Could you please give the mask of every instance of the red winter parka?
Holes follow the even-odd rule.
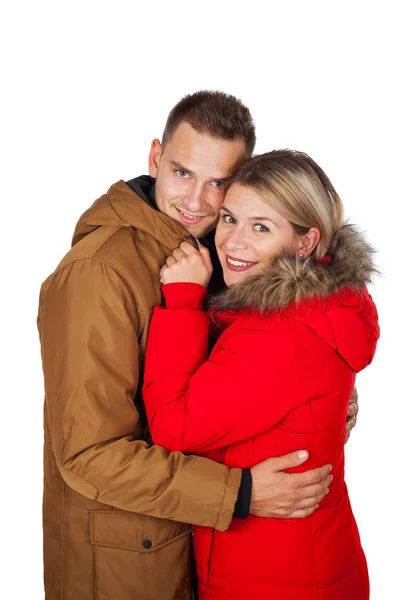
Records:
[[[204,527],[196,527],[194,536],[200,600],[276,600],[366,600],[370,597],[367,567],[344,481],[344,446],[346,413],[356,374],[371,362],[379,335],[376,308],[365,287],[373,270],[369,247],[352,227],[344,226],[335,238],[330,250],[329,264],[311,258],[303,262],[293,257],[280,256],[269,269],[225,290],[215,301],[209,320],[222,331],[208,358],[208,318],[202,307],[206,290],[195,284],[171,284],[163,287],[167,308],[156,308],[151,324],[146,359],[144,397],[153,440],[168,449],[203,455],[232,467],[248,468],[263,460],[305,448],[311,458],[298,471],[330,463],[334,477],[328,494],[310,517],[303,519],[264,519],[250,516],[245,520],[234,519],[228,531],[220,532]]]

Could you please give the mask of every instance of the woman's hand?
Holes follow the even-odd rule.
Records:
[[[213,269],[209,253],[207,249],[199,243],[199,251],[187,242],[183,242],[180,247],[174,250],[172,255],[167,258],[165,267],[164,265],[160,272],[160,279],[163,284],[181,282],[189,282],[199,284],[207,288]]]

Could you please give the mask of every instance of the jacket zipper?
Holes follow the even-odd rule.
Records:
[[[214,317],[212,311],[209,311],[209,316],[216,328],[217,328],[222,334],[223,330],[217,322]]]

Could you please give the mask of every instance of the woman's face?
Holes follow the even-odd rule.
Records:
[[[271,264],[274,258],[285,250],[295,253],[299,242],[289,221],[270,207],[256,191],[249,187],[239,184],[233,184],[229,189],[225,197],[217,227],[215,240],[217,252],[223,269],[224,279],[227,286],[242,281],[247,277],[260,271]]]

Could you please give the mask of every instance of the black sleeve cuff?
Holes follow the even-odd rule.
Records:
[[[242,478],[237,500],[235,506],[233,517],[245,519],[248,517],[249,513],[251,500],[252,490],[252,477],[250,469],[242,469]]]

